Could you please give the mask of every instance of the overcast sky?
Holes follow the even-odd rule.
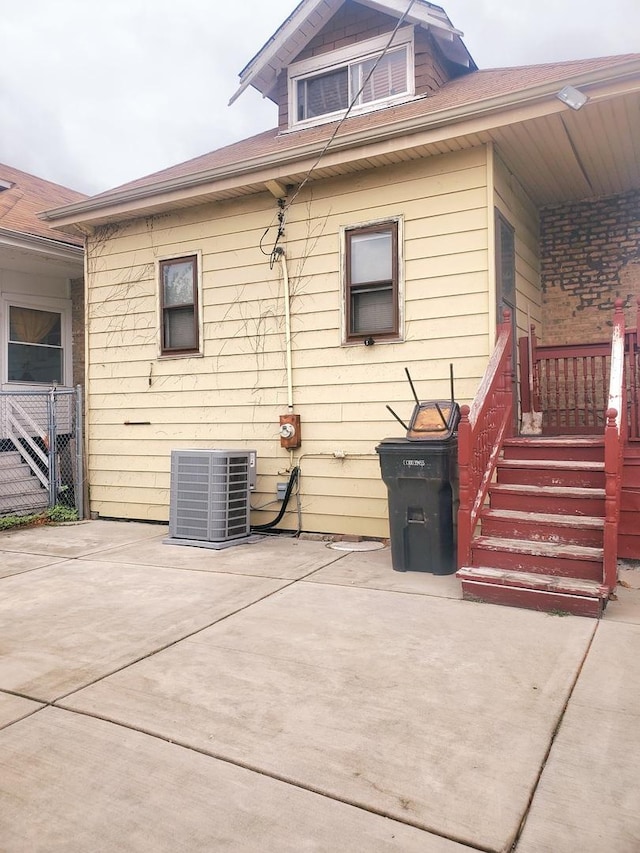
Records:
[[[246,91],[230,108],[226,104],[238,85],[238,73],[293,10],[296,0],[248,0],[232,2],[209,0],[0,0],[0,162],[86,193],[99,192],[207,152],[276,125],[276,107],[253,90]],[[465,44],[480,68],[537,63],[640,51],[640,0],[446,0],[442,4],[456,28],[463,30]]]

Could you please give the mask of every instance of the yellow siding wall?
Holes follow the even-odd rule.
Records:
[[[541,320],[541,300],[539,241],[539,219],[537,209],[527,195],[515,176],[510,172],[496,153],[494,159],[495,206],[515,229],[516,269],[517,327],[519,336],[527,334],[527,317],[539,327]]]
[[[302,445],[292,457],[279,447],[278,416],[288,410],[281,267],[272,268],[258,246],[266,228],[275,223],[276,202],[268,193],[105,228],[89,242],[88,442],[92,511],[107,517],[168,520],[170,450],[181,447],[255,448],[258,453],[258,489],[251,499],[255,507],[275,500],[276,482],[285,481],[292,462],[301,466],[302,530],[379,536],[388,536],[386,492],[374,447],[384,437],[404,434],[385,409],[386,402],[408,420],[413,402],[403,367],[408,366],[422,399],[449,397],[449,362],[455,363],[457,399],[470,400],[484,371],[490,345],[486,149],[480,148],[307,185],[288,211],[284,241],[292,292],[293,377],[295,410],[302,418]],[[405,342],[341,347],[340,228],[390,216],[404,217]],[[203,272],[204,356],[158,359],[157,258],[201,252]],[[265,511],[252,514],[254,524],[269,520],[280,506],[275,502]],[[281,526],[297,528],[297,516],[292,510]],[[263,242],[269,250],[276,232],[272,229]],[[125,425],[125,421],[149,421],[150,425]]]
[[[535,324],[540,334],[542,297],[541,290],[539,243],[539,218],[537,209],[527,195],[515,176],[511,173],[494,150],[493,163],[493,173],[495,206],[515,229],[516,275],[516,338],[527,336],[529,323]],[[519,383],[522,381],[520,366],[518,362],[515,376]],[[520,395],[520,384],[517,384],[518,399]]]

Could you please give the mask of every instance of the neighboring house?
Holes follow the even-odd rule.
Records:
[[[409,417],[413,403],[403,368],[408,366],[421,399],[447,399],[452,362],[458,401],[472,401],[485,370],[503,308],[510,308],[519,336],[534,322],[542,344],[607,340],[616,296],[626,300],[629,325],[635,325],[635,298],[640,295],[640,54],[479,71],[443,9],[430,3],[389,0],[304,0],[242,71],[238,93],[251,85],[277,105],[279,127],[90,199],[49,210],[44,221],[64,233],[88,234],[88,430],[92,510],[106,517],[167,520],[169,512],[169,459],[173,447],[254,448],[258,454],[257,505],[269,502],[293,465],[300,465],[300,517],[303,530],[382,537],[388,535],[387,500],[375,447],[385,436],[403,434],[384,404]],[[280,416],[300,415],[300,447],[281,447]],[[297,529],[299,516],[290,510],[281,526]]]
[[[0,513],[38,508],[41,503],[47,504],[46,482],[40,483],[36,474],[46,467],[43,460],[35,461],[25,447],[29,440],[36,440],[45,456],[48,428],[44,392],[53,387],[64,388],[83,383],[84,359],[84,256],[82,238],[53,230],[37,216],[44,208],[81,202],[86,196],[0,163],[0,393]],[[26,435],[17,435],[9,421],[16,417]],[[59,428],[69,435],[70,427],[61,410]],[[17,444],[33,467],[18,462]]]
[[[48,207],[76,203],[88,198],[82,194],[4,165],[0,164],[0,318],[0,390],[11,391],[39,389],[53,385],[70,386],[83,382],[83,238],[54,231],[37,214]]]

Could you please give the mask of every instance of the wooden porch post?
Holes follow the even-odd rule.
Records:
[[[506,353],[506,360],[503,375],[504,409],[509,413],[505,431],[503,438],[508,438],[513,436],[514,432],[514,376],[515,365],[513,363],[513,342],[509,347]],[[503,324],[511,330],[511,313],[509,309],[504,309],[503,314]]]
[[[616,299],[613,325],[609,391],[609,407],[606,412],[606,421],[604,441],[605,499],[605,509],[603,555],[603,583],[609,592],[613,590],[617,582],[618,527],[619,518],[624,445],[627,432],[626,389],[624,376],[625,344],[625,325],[622,299]]]
[[[618,430],[616,422],[618,414],[617,409],[611,408],[606,411],[607,422],[605,430],[605,509],[603,555],[603,581],[609,592],[615,588],[617,581],[617,506],[619,490],[618,485]]]
[[[529,360],[529,339],[526,337],[521,337],[518,341],[519,358],[520,368],[520,389],[521,411],[523,416],[532,411],[531,386],[530,378],[532,367]]]
[[[458,568],[469,565],[471,554],[471,466],[472,442],[471,425],[469,420],[470,406],[462,405],[460,411],[460,419],[458,427],[459,497],[458,528]]]
[[[630,432],[628,437],[635,439],[640,439],[640,366],[639,362],[640,356],[640,296],[638,296],[636,310],[636,323],[635,330],[632,330],[628,355],[629,363],[629,386],[630,398],[629,403],[631,416],[630,421]]]

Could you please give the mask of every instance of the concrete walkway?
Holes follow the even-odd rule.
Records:
[[[163,544],[164,526],[94,521],[0,533],[0,849],[5,853],[92,853],[229,851],[233,853],[383,853],[460,853],[471,850],[529,853],[637,853],[640,849],[640,570],[630,567],[622,573],[625,584],[601,621],[462,602],[456,577],[393,573],[388,549],[364,553],[333,550],[320,541],[273,538],[220,551]]]

